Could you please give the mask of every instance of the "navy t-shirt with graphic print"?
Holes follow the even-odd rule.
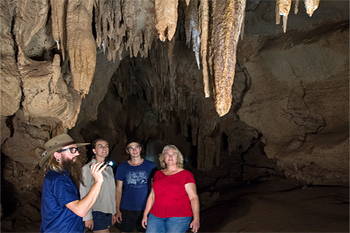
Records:
[[[115,175],[115,179],[118,180],[123,181],[123,189],[121,201],[120,205],[120,209],[139,211],[144,210],[147,201],[148,195],[151,190],[151,180],[157,170],[157,166],[152,162],[148,160],[144,159],[143,163],[137,166],[132,166],[127,162],[122,163],[118,167]]]

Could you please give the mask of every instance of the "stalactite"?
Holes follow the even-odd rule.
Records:
[[[286,31],[288,16],[290,11],[292,0],[277,0],[276,3],[276,24],[279,24],[279,19],[281,15],[283,18],[283,28],[284,34]]]
[[[169,74],[171,79],[174,79],[176,76],[175,71],[176,73],[176,66],[173,61],[175,60],[173,58],[174,56],[175,40],[170,41],[164,43],[167,47],[167,56],[169,64]],[[170,85],[174,85],[175,82],[171,82]]]
[[[27,47],[31,40],[34,35],[45,25],[47,21],[48,13],[50,7],[48,1],[49,0],[33,0],[31,1],[20,1],[16,2],[16,6],[15,10],[16,18],[14,30],[16,37],[17,42],[23,49]]]
[[[128,51],[129,51],[130,55],[130,57],[137,56],[138,49],[137,46],[139,47],[140,43],[140,38],[136,36],[136,31],[134,25],[135,24],[134,19],[136,18],[135,13],[136,15],[136,1],[138,0],[129,0],[124,2],[123,7],[123,18],[127,29],[126,36],[125,46]]]
[[[122,23],[122,6],[120,1],[111,1],[99,0],[95,2],[95,11],[96,35],[97,33],[96,40],[97,45],[100,49],[102,45],[107,52],[107,59],[115,61],[116,59],[117,52],[119,52],[119,59],[121,59],[122,49],[124,45],[123,38],[125,35],[126,29],[126,25]]]
[[[205,98],[208,98],[210,95],[209,81],[208,64],[208,50],[209,30],[209,0],[203,0],[201,1],[200,2],[200,26],[201,50],[202,66],[203,82],[204,88]]]
[[[94,75],[96,63],[96,47],[95,40],[92,34],[92,18],[93,0],[71,0],[68,2],[67,13],[67,40],[68,52],[70,59],[70,65],[74,82],[74,88],[83,96],[89,92],[91,82]]]
[[[58,45],[58,49],[62,51],[62,56],[63,60],[65,60],[66,40],[66,29],[65,25],[66,19],[66,11],[67,1],[65,0],[51,0],[50,3],[51,3],[52,27],[52,32],[54,40],[56,41]]]
[[[159,39],[164,42],[166,39],[171,40],[173,37],[175,33],[177,25],[177,21],[178,15],[177,11],[178,5],[178,0],[155,0],[155,8],[156,28],[159,35]]]
[[[292,2],[292,0],[276,0],[276,24],[280,24],[280,18],[282,15],[283,19],[283,28],[284,34],[286,31],[288,17]],[[315,10],[318,8],[320,0],[304,0],[305,4],[305,7],[308,15],[311,17]],[[294,13],[297,14],[298,10],[299,0],[295,0]]]
[[[198,4],[198,0],[192,0],[189,5],[185,9],[185,18],[186,16],[185,24],[187,43],[190,44],[192,40],[192,48],[195,53],[196,60],[198,68],[199,70],[200,68],[200,64],[199,57],[200,47],[201,39],[200,41],[199,25],[198,20],[199,22],[198,15],[198,10],[197,6]]]
[[[147,57],[149,48],[150,48],[156,35],[155,24],[155,17],[154,4],[152,0],[140,0],[118,1],[108,1],[100,0],[95,3],[96,10],[95,11],[96,30],[97,34],[96,42],[99,47],[103,46],[108,52],[108,59],[115,61],[116,54],[119,50],[119,58],[121,58],[121,52],[123,51],[123,47],[129,51],[130,57],[135,57],[140,53],[141,57]]]
[[[279,4],[278,0],[276,0],[275,14],[276,20],[276,25],[279,25],[280,23],[281,15],[280,17],[279,10]]]
[[[304,0],[305,4],[305,7],[308,15],[311,17],[316,9],[318,8],[320,0]]]
[[[137,20],[135,20],[135,32],[137,33],[137,37],[140,38],[140,42],[135,44],[134,46],[137,46],[140,53],[141,57],[147,57],[148,55],[148,51],[151,47],[153,42],[156,38],[155,19],[155,12],[154,1],[152,0],[138,0],[136,1],[137,5],[136,9],[137,15]]]
[[[294,10],[294,14],[297,14],[298,12],[299,0],[295,0]]]
[[[240,39],[243,40],[244,35],[245,23],[245,11],[243,11],[243,17],[242,22],[240,35]]]
[[[215,82],[215,104],[216,110],[219,116],[223,116],[230,110],[232,98],[232,87],[235,73],[236,55],[237,44],[243,19],[243,14],[246,4],[245,0],[226,1],[218,0],[213,2],[213,6],[214,16],[213,20],[214,28],[212,38],[213,36],[214,58]]]
[[[127,39],[125,43],[125,47],[130,53],[130,57],[137,57],[138,52],[140,52],[141,57],[147,57],[148,53],[148,48],[150,48],[153,40],[155,36],[154,23],[154,6],[153,2],[149,0],[136,0],[130,1],[124,1],[124,12],[123,16],[126,24],[127,30]],[[147,32],[147,38],[144,37],[146,30]]]

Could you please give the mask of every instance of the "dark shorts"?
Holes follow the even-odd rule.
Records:
[[[94,227],[92,230],[92,231],[96,231],[101,230],[108,229],[108,227],[112,225],[112,214],[108,213],[105,213],[97,211],[93,211],[92,213],[94,225]]]
[[[135,226],[137,230],[139,232],[145,232],[145,230],[142,226],[141,223],[143,216],[143,211],[137,211],[127,210],[121,209],[122,217],[122,219],[121,223],[116,222],[115,226],[121,231],[124,232],[132,232],[134,229]]]

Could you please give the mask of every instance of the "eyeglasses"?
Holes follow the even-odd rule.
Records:
[[[73,148],[68,148],[59,150],[58,152],[61,153],[61,152],[69,150],[71,154],[76,154],[74,153],[78,152],[78,148],[76,147],[71,147]]]

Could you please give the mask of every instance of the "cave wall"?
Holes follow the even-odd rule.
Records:
[[[263,20],[258,20],[256,26],[246,28],[247,36],[241,45],[238,57],[240,64],[248,70],[251,80],[251,84],[245,96],[241,107],[238,112],[240,119],[257,130],[263,135],[264,149],[268,158],[277,158],[277,166],[289,177],[315,184],[340,184],[348,182],[349,162],[349,20],[343,17],[347,3],[338,1],[339,6],[343,4],[344,8],[336,9],[334,4],[326,1],[323,8],[307,21],[300,22],[304,16],[289,18],[289,33],[277,37],[273,36],[256,39],[260,35],[264,34],[263,29],[269,27]],[[261,6],[254,12],[254,17],[263,16],[268,8]],[[250,48],[252,44],[258,45],[254,50]]]

